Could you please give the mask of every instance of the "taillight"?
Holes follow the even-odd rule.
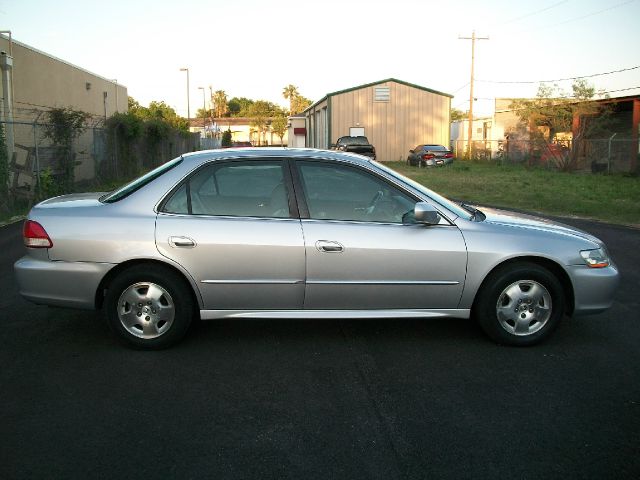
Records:
[[[428,153],[430,154],[426,154],[422,155],[422,159],[425,160],[429,160],[435,158],[435,156],[436,155]]]
[[[453,154],[451,153],[446,153],[444,156],[444,158],[452,158],[453,156]]]
[[[23,231],[24,246],[31,248],[51,248],[53,245],[51,240],[44,228],[37,222],[30,220],[24,222]]]

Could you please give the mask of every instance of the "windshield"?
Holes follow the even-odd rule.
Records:
[[[423,185],[402,175],[378,162],[372,161],[371,163],[375,165],[382,170],[405,183],[410,185],[417,190],[423,193],[458,216],[469,220],[473,217],[468,211],[464,209],[459,205],[427,188]]]
[[[144,186],[181,163],[183,159],[182,157],[178,157],[150,171],[116,190],[101,197],[99,200],[104,203],[111,203],[116,202],[126,197]]]
[[[368,141],[367,137],[361,136],[357,136],[353,137],[343,137],[339,139],[339,143],[347,145],[369,145],[369,141]]]

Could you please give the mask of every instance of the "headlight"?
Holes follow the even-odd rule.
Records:
[[[587,265],[592,268],[601,268],[606,267],[610,265],[608,254],[604,248],[599,248],[592,250],[584,250],[580,251],[581,256]]]

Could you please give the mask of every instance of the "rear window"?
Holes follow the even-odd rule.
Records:
[[[448,149],[441,145],[425,145],[423,150],[438,151],[447,151]]]
[[[128,196],[146,185],[178,165],[183,161],[183,157],[178,157],[148,172],[140,177],[112,192],[102,196],[99,200],[104,203],[114,203]]]
[[[356,136],[354,137],[343,137],[339,139],[339,143],[341,143],[347,145],[369,145],[369,141],[368,141],[367,137],[361,136]]]

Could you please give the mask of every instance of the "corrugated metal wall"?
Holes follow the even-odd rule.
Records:
[[[410,149],[421,143],[433,143],[449,146],[450,97],[395,82],[386,82],[331,96],[331,143],[335,143],[339,136],[348,135],[350,127],[364,127],[366,136],[376,148],[378,160],[383,161],[405,160]],[[390,98],[388,102],[374,102],[375,87],[390,87]]]

